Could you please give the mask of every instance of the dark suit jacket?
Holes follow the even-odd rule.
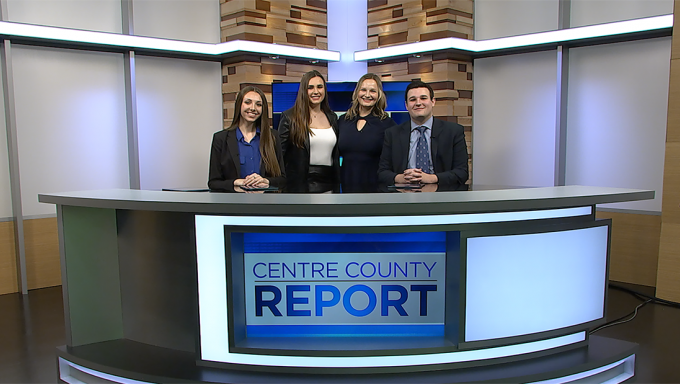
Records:
[[[234,191],[234,180],[248,176],[246,175],[240,175],[240,162],[238,144],[235,130],[223,130],[214,134],[211,149],[208,188],[212,191]],[[261,163],[259,174],[269,180],[271,186],[282,188],[285,184],[286,180],[280,140],[278,132],[272,130],[275,140],[275,148],[277,160],[281,169],[282,175],[277,177],[272,177],[265,172],[263,160]]]
[[[441,186],[463,186],[468,179],[468,157],[464,131],[461,125],[434,118],[431,136],[431,152],[434,170]],[[384,143],[379,165],[378,175],[380,183],[389,185],[394,184],[394,178],[408,169],[408,161],[411,124],[410,120],[386,130]]]
[[[278,130],[280,136],[284,162],[286,170],[287,185],[290,190],[297,191],[303,191],[307,184],[307,178],[309,173],[310,157],[310,147],[309,138],[306,138],[304,148],[299,148],[293,143],[290,137],[290,130],[292,109],[283,112],[279,125]],[[334,173],[334,180],[339,186],[340,180],[340,171],[338,146],[337,141],[332,153],[332,165]],[[337,139],[338,135],[338,121],[336,113],[326,113],[326,116],[334,131]]]

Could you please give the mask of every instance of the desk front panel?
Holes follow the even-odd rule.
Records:
[[[608,223],[594,223],[592,206],[577,208],[481,214],[373,217],[245,217],[196,215],[196,226],[199,304],[200,357],[203,362],[276,367],[346,368],[415,367],[419,369],[433,364],[474,363],[491,359],[504,359],[578,346],[587,340],[585,329],[603,318],[609,236]],[[532,305],[519,306],[505,299],[543,288]],[[553,301],[569,307],[542,305],[540,301],[553,296]],[[517,275],[502,262],[514,257]],[[506,250],[502,252],[485,250],[486,242]],[[559,314],[575,312],[581,315],[564,318]],[[552,277],[565,275],[565,280],[551,282]],[[444,282],[437,274],[440,267]],[[544,247],[546,242],[558,248]],[[419,266],[423,274],[416,277]],[[305,267],[309,275],[301,276]]]

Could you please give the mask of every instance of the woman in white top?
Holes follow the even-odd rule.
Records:
[[[338,132],[337,127],[337,115],[330,109],[326,94],[326,83],[321,73],[315,70],[305,73],[302,77],[295,104],[292,108],[283,113],[278,129],[280,136],[287,180],[287,190],[294,192],[305,192],[318,193],[334,190],[339,187],[339,157],[337,145]]]

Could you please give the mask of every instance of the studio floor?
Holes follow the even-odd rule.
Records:
[[[30,291],[28,295],[12,294],[0,295],[0,383],[57,383],[55,347],[65,344],[64,323],[61,286]],[[636,318],[629,322],[600,330],[595,334],[638,343],[640,347],[637,358],[635,383],[680,383],[680,309],[663,305],[650,303],[640,309]],[[643,301],[627,293],[610,288],[607,311],[607,318],[612,320],[631,312]],[[652,295],[653,288],[627,285],[627,287]]]

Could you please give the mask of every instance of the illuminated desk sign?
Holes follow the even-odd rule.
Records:
[[[362,336],[444,336],[444,307],[446,266],[445,235],[442,231],[433,233],[366,234],[273,234],[243,233],[243,254],[247,337]]]
[[[266,336],[300,336],[383,335],[441,336],[444,332],[444,303],[445,252],[428,253],[249,253],[245,254],[247,330],[249,337]]]

